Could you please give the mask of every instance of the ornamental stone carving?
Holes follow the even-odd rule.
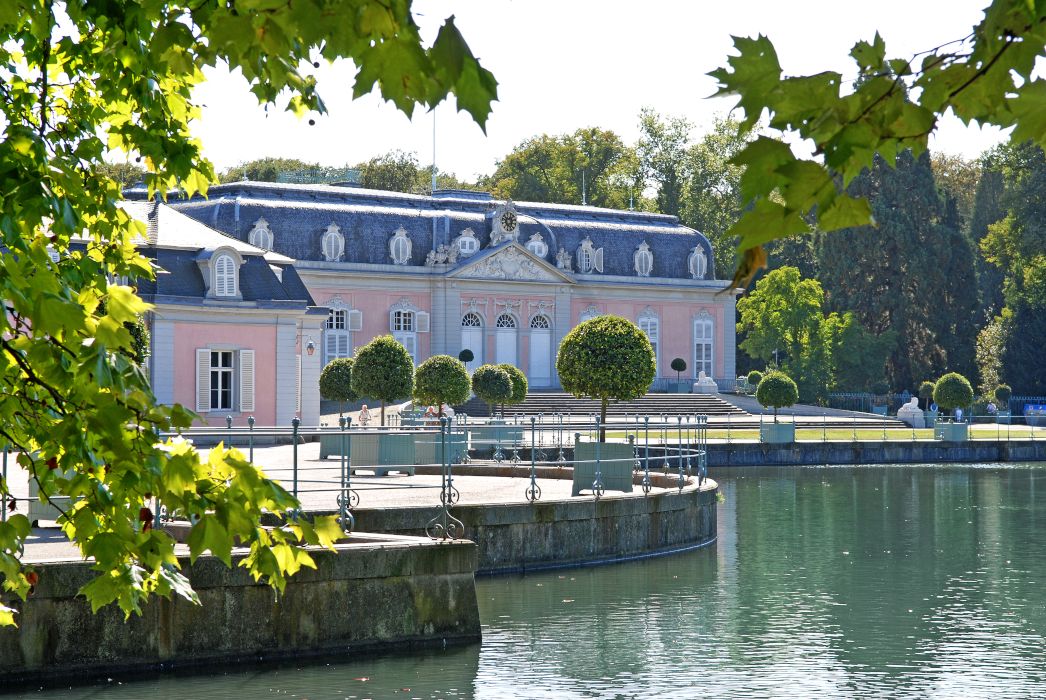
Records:
[[[517,248],[510,247],[465,269],[461,275],[462,277],[533,281],[559,281],[559,279]]]
[[[556,257],[556,262],[557,268],[567,271],[572,271],[572,256],[565,248],[560,247]]]
[[[449,246],[441,243],[436,250],[428,252],[425,262],[425,266],[444,265],[449,265],[456,264],[458,257],[458,247],[453,245]]]

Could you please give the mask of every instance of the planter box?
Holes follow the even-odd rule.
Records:
[[[471,440],[473,446],[478,450],[493,453],[497,448],[498,441],[504,450],[517,443],[522,443],[524,430],[523,425],[510,425],[503,419],[491,419],[484,425],[478,425],[470,428]]]
[[[964,442],[968,440],[968,424],[964,423],[938,422],[935,426],[935,438],[948,442]]]
[[[353,469],[360,468],[373,468],[377,476],[385,476],[390,471],[396,471],[414,475],[415,455],[415,433],[377,433],[353,432],[346,440],[350,454],[350,465]],[[328,435],[321,435],[320,459],[341,455],[341,439],[340,432],[333,432]]]
[[[878,415],[886,416],[888,412],[888,406],[872,406],[872,413]]]
[[[996,422],[999,424],[1011,424],[1012,416],[1010,412],[999,411],[996,415]]]
[[[795,442],[795,424],[790,422],[788,423],[763,423],[760,427],[760,439],[761,443],[776,444],[792,443]]]
[[[414,446],[415,455],[414,460],[415,465],[428,465],[433,464],[438,465],[443,463],[441,452],[441,435],[437,432],[432,433],[415,433]],[[468,450],[469,436],[468,431],[451,431],[446,436],[446,445],[448,461],[452,463],[460,463]]]
[[[924,410],[925,428],[935,428],[937,423],[939,412]]]
[[[621,443],[576,442],[575,446],[573,471],[572,496],[580,495],[581,491],[591,491],[596,474],[596,447],[599,447],[599,465],[604,489],[610,491],[632,492],[635,457],[632,445]]]

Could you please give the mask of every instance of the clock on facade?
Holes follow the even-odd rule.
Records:
[[[515,213],[511,211],[506,211],[501,215],[500,222],[503,230],[507,232],[511,232],[515,230],[517,225],[517,217]]]

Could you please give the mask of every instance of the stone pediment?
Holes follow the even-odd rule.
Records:
[[[460,268],[450,273],[449,276],[466,279],[494,279],[518,281],[551,282],[555,283],[574,282],[573,278],[532,254],[516,243],[510,243],[489,252],[478,259],[470,260]]]

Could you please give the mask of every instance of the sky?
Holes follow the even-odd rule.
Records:
[[[695,125],[695,137],[710,129],[714,117],[728,113],[734,102],[728,98],[711,98],[716,82],[705,74],[723,64],[732,50],[731,36],[767,35],[774,42],[785,74],[807,74],[831,69],[854,76],[849,50],[860,39],[871,40],[877,29],[886,41],[888,57],[904,57],[965,36],[980,19],[987,0],[879,0],[875,2],[734,0],[725,2],[670,0],[621,1],[617,0],[414,0],[413,9],[426,41],[431,42],[445,18],[452,15],[474,53],[499,82],[498,96],[485,133],[465,114],[457,112],[452,100],[436,109],[436,161],[439,168],[467,180],[493,171],[495,163],[523,140],[543,133],[560,134],[591,126],[612,129],[632,144],[638,136],[638,112],[647,105],[666,115],[684,116]],[[204,112],[192,128],[218,170],[262,156],[294,157],[333,166],[357,163],[396,149],[416,153],[422,165],[433,162],[433,114],[419,109],[409,118],[373,94],[351,101],[353,64],[343,61],[315,71],[329,113],[314,116],[315,126],[277,108],[260,108],[241,75],[211,69],[195,95]],[[931,149],[973,158],[1002,139],[998,130],[967,127],[953,117],[946,117],[931,141]]]

